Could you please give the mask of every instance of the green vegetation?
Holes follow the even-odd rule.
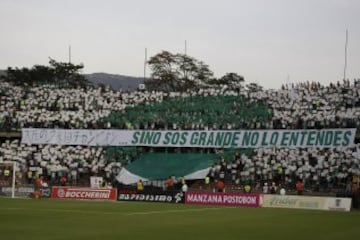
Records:
[[[149,67],[152,71],[151,78],[146,81],[146,87],[150,90],[177,91],[185,91],[189,89],[199,88],[199,83],[206,83],[212,78],[213,74],[212,72],[206,64],[192,57],[182,54],[173,54],[167,51],[163,51],[153,56],[152,56],[148,62]]]
[[[203,62],[185,54],[174,54],[167,51],[163,51],[151,57],[147,63],[152,72],[150,78],[145,83],[148,90],[177,91],[183,92],[189,90],[197,90],[203,87],[216,86],[220,84],[225,84],[230,86],[234,84],[235,86],[240,84],[245,81],[244,77],[232,72],[226,74],[219,79],[214,78],[213,74],[208,65]]]
[[[20,69],[16,68],[8,67],[5,74],[0,77],[3,80],[14,84],[20,86],[27,86],[50,85],[54,85],[60,87],[76,87],[80,86],[82,87],[87,86],[88,82],[85,78],[84,75],[80,74],[81,70],[85,67],[81,64],[77,65],[70,63],[58,62],[53,59],[49,59],[49,66],[35,65],[30,69],[24,67]]]
[[[256,240],[289,239],[296,240],[313,239],[320,240],[324,239],[328,240],[353,239],[360,234],[358,223],[360,219],[360,212],[334,212],[279,209],[249,208],[236,208],[165,204],[122,202],[111,203],[107,202],[67,201],[60,201],[48,199],[34,200],[0,198],[0,227],[1,239],[53,240],[58,239],[69,239],[83,240],[102,239],[107,240],[118,239],[130,239],[134,240],[141,239],[155,240],[168,239],[199,239],[214,240],[224,239],[228,240],[237,239]]]

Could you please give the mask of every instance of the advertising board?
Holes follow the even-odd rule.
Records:
[[[184,203],[184,194],[181,192],[175,191],[177,192],[147,192],[141,193],[125,191],[119,190],[118,195],[118,200],[121,201],[135,201],[150,202],[154,202],[175,203]]]
[[[231,193],[223,193],[201,192],[186,192],[185,197],[185,204],[191,204],[214,205],[234,206],[249,207],[260,207],[260,194],[253,194]]]
[[[88,188],[66,187],[52,187],[51,198],[64,199],[85,200],[104,200],[115,201],[117,198],[117,190],[115,189],[98,189]]]
[[[265,194],[267,195],[263,195],[263,207],[286,208],[302,209],[325,210],[327,210],[350,211],[351,205],[351,198],[320,197],[304,196],[289,195],[285,196],[277,195],[271,195]]]
[[[32,186],[24,186],[22,187],[15,187],[14,195],[17,197],[21,197],[25,198],[32,197],[32,196],[34,192],[34,187]],[[11,197],[12,195],[12,188],[10,187],[1,187],[0,190],[0,196],[4,196]]]

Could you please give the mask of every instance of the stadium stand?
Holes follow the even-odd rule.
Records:
[[[47,85],[31,88],[22,88],[0,81],[0,130],[3,136],[0,148],[0,161],[18,161],[25,176],[29,169],[35,174],[42,174],[51,184],[58,184],[60,176],[65,175],[75,184],[86,184],[89,176],[102,176],[113,181],[122,167],[157,152],[163,153],[169,151],[185,158],[191,154],[215,154],[217,160],[210,164],[209,176],[214,179],[222,178],[230,187],[250,183],[257,189],[265,182],[274,182],[285,185],[287,189],[295,189],[296,179],[302,179],[305,184],[305,189],[313,191],[330,191],[334,189],[345,189],[354,176],[360,176],[360,153],[357,134],[356,146],[348,148],[327,149],[309,148],[302,149],[282,148],[260,148],[249,151],[242,149],[156,149],[149,147],[93,147],[77,146],[29,145],[21,144],[19,139],[6,139],[9,132],[18,132],[24,127],[41,128],[90,129],[171,129],[175,130],[248,129],[311,129],[334,128],[360,128],[360,85],[346,81],[326,86],[313,82],[286,85],[279,90],[221,85],[215,87],[185,92],[149,92],[145,91],[127,92],[92,87],[71,89]]]

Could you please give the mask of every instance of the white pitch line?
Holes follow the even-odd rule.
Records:
[[[175,213],[180,213],[185,212],[183,213],[192,212],[199,212],[211,210],[217,210],[226,209],[237,208],[235,207],[214,207],[212,208],[198,208],[186,209],[168,210],[150,211],[134,212],[126,213],[122,212],[90,211],[73,210],[67,209],[51,209],[47,208],[37,209],[37,211],[47,212],[70,213],[92,214],[117,215],[131,216],[140,215],[162,214]],[[0,208],[0,210],[19,210],[24,211],[28,210],[32,210],[34,209],[26,208]]]
[[[236,208],[234,207],[217,207],[219,208],[214,207],[212,208],[199,208],[187,209],[169,210],[152,211],[134,212],[125,214],[123,214],[128,216],[137,215],[142,215],[159,214],[173,213],[190,212],[198,212],[210,210],[219,210],[223,209]]]
[[[50,212],[55,212],[62,213],[60,212],[67,213],[73,213],[90,214],[120,214],[122,213],[112,212],[94,211],[84,211],[78,210],[60,209],[55,209],[44,208],[40,209],[37,209],[37,211]],[[27,208],[0,208],[0,210],[22,210],[20,211],[28,210],[32,210],[33,212],[33,209]]]

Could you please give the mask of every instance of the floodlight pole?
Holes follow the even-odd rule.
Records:
[[[69,59],[69,65],[71,62],[71,45],[69,45],[69,57],[68,55]]]
[[[187,40],[185,40],[185,57],[187,54]]]
[[[344,80],[346,80],[347,63],[347,56],[348,40],[348,30],[346,30],[346,34],[345,45],[345,57],[344,72]]]
[[[146,79],[146,73],[147,59],[147,48],[145,48],[145,53],[144,68],[144,83]]]

